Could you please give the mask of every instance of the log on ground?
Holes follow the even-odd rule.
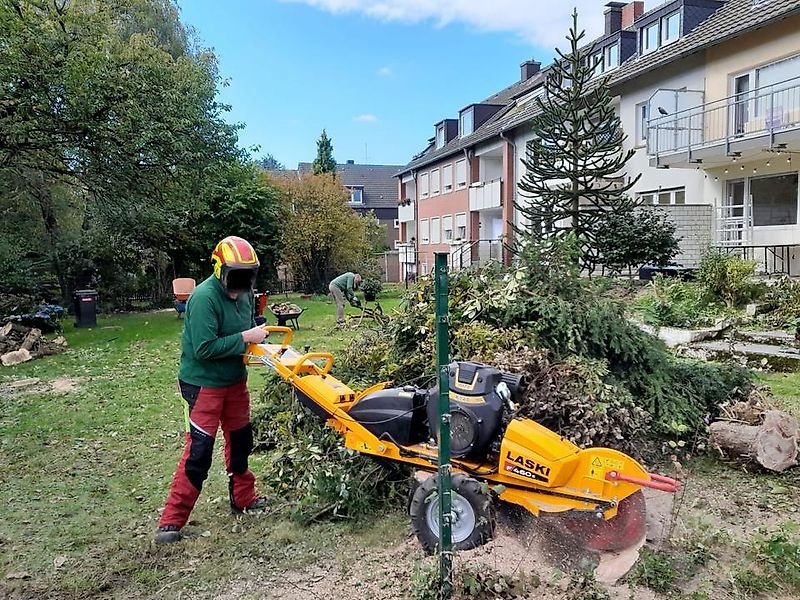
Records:
[[[800,441],[800,426],[795,418],[784,412],[777,410],[770,410],[765,413],[763,422],[759,425],[750,425],[745,423],[725,420],[712,423],[709,429],[709,445],[719,451],[723,458],[746,464],[756,464],[768,470],[780,472],[798,464],[798,445]]]

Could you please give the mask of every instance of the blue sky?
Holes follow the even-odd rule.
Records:
[[[547,62],[568,27],[570,6],[533,0],[180,0],[183,20],[196,29],[203,43],[217,51],[222,73],[231,83],[221,90],[221,99],[233,107],[228,119],[246,124],[240,135],[241,146],[259,145],[262,153],[269,152],[289,167],[314,158],[318,136],[324,127],[333,140],[335,157],[340,163],[348,159],[379,164],[404,164],[432,138],[434,122],[456,115],[461,107],[486,97],[519,78],[519,63],[531,57]],[[598,33],[604,2],[579,0],[589,32]]]

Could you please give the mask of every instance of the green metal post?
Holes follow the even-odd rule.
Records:
[[[450,443],[449,361],[448,298],[448,253],[435,253],[435,306],[437,365],[439,394],[438,403],[439,432],[438,441],[438,466],[439,524],[440,556],[440,597],[444,600],[449,600],[452,592],[451,482]]]

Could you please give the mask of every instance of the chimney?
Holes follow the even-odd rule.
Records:
[[[632,26],[635,20],[639,18],[644,12],[644,1],[636,0],[625,5],[622,10],[622,21],[621,25],[622,29],[626,29]]]
[[[622,27],[622,13],[625,3],[619,2],[609,2],[606,6],[606,10],[604,11],[605,21],[605,36],[619,31]]]
[[[355,161],[351,159],[346,161],[346,164],[351,165],[356,164],[353,162]]]
[[[521,81],[523,82],[528,80],[538,73],[541,68],[541,63],[533,60],[529,60],[524,62],[520,64],[521,70]]]

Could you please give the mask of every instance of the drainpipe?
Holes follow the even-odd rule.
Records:
[[[469,189],[472,187],[471,154],[468,148],[464,148],[463,151],[467,167],[468,179],[467,183],[468,203],[467,210],[468,222],[467,220],[469,240],[468,247],[470,254],[470,263],[473,263],[478,254],[478,249],[474,244],[480,244],[480,235],[478,235],[478,239],[474,241],[472,234],[472,212],[469,206]],[[463,250],[460,253],[462,261],[463,259]]]
[[[514,228],[513,215],[515,208],[513,200],[515,196],[516,184],[516,170],[517,150],[515,142],[508,138],[505,134],[504,128],[500,133],[500,138],[511,146],[511,177],[512,181],[507,183],[507,185],[513,185],[510,197],[511,206],[509,206],[509,211],[511,218],[511,224],[510,222],[511,232]],[[508,259],[503,262],[510,264],[511,257],[509,254]],[[504,247],[501,252],[505,255],[507,252]],[[510,236],[507,244],[510,249]]]

